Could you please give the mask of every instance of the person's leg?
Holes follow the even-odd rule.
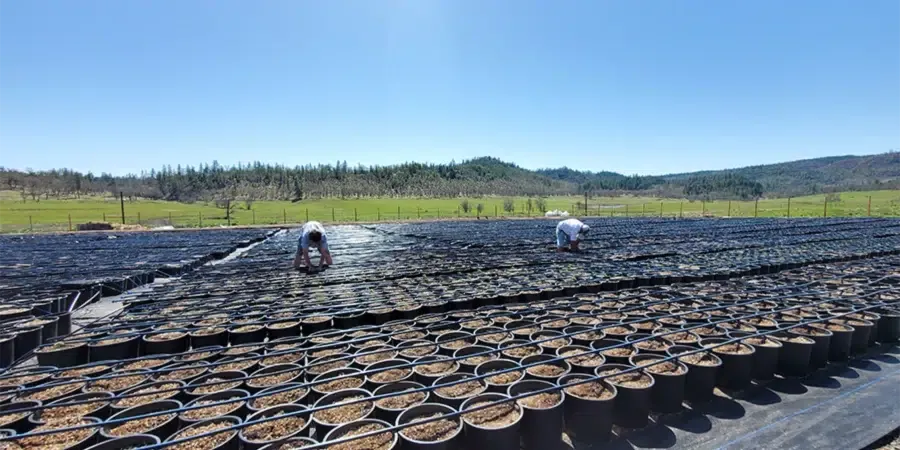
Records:
[[[557,252],[562,252],[569,244],[569,240],[567,235],[561,230],[557,228],[556,235],[556,240]]]

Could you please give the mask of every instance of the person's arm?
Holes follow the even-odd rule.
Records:
[[[332,263],[332,259],[328,245],[327,236],[323,234],[319,248],[320,256],[320,265],[319,263],[320,270],[326,264],[330,266]]]
[[[302,253],[303,260],[307,268],[311,268],[312,267],[309,254],[309,250],[310,249],[306,248],[301,249]]]
[[[292,266],[296,269],[300,267],[302,256],[301,250],[298,248],[293,261]]]
[[[571,251],[575,252],[579,251],[579,247],[580,241],[578,240],[572,240],[571,243],[570,248],[571,246]]]

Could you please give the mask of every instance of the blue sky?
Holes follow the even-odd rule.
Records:
[[[410,160],[440,162],[490,155],[530,168],[563,166],[644,174],[713,169],[832,155],[877,153],[900,148],[900,3],[895,0],[628,1],[576,0],[561,2],[521,0],[238,1],[234,0],[5,0],[0,3],[0,166],[38,169],[61,167],[118,173],[216,160],[225,165],[256,160],[289,165],[347,160],[349,164],[391,164]]]

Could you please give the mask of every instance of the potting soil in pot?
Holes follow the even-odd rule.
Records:
[[[548,392],[544,393],[536,394],[516,400],[519,405],[537,409],[543,409],[550,408],[559,404],[561,397],[560,393],[552,392]]]
[[[96,365],[88,367],[68,369],[59,373],[58,378],[68,378],[89,376],[110,369],[110,366],[104,365]]]
[[[541,364],[536,366],[530,367],[526,369],[527,372],[533,375],[545,377],[553,377],[558,376],[565,373],[565,369],[556,365],[550,364]]]
[[[517,381],[522,378],[523,374],[521,371],[513,371],[491,376],[490,376],[485,379],[488,383],[495,385],[507,385]],[[487,374],[499,371],[505,369],[498,369],[494,371],[487,372]]]
[[[371,436],[343,443],[331,445],[326,449],[331,450],[387,450],[391,449],[395,437],[393,432],[385,432]],[[341,438],[350,437],[359,435],[384,429],[386,427],[379,423],[366,423],[339,437]]]
[[[245,401],[235,401],[229,403],[184,411],[179,415],[184,419],[194,421],[198,421],[227,415],[241,406]],[[238,396],[213,400],[206,400],[194,402],[189,406],[196,407],[231,400],[238,400],[243,397]]]
[[[428,375],[440,375],[454,372],[456,368],[456,363],[453,361],[436,361],[438,362],[433,362],[416,366],[415,367],[416,372]]]
[[[242,434],[247,439],[254,442],[261,442],[272,441],[289,435],[296,432],[301,429],[306,425],[306,420],[298,416],[289,416],[252,425],[243,428]],[[272,416],[267,419],[284,415],[280,413],[275,416]]]
[[[381,399],[375,401],[376,405],[382,408],[394,410],[406,409],[424,402],[426,398],[426,394],[423,392],[412,392]],[[408,390],[399,392],[408,392]]]
[[[307,395],[308,389],[304,387],[299,387],[256,398],[250,402],[254,409],[264,409],[281,404],[293,403]]]
[[[167,448],[171,450],[211,450],[223,444],[232,438],[238,431],[225,431],[201,438],[194,439],[168,447]],[[188,438],[230,427],[232,423],[224,420],[220,422],[215,422],[183,430],[172,436],[169,440],[174,440]]]
[[[471,380],[452,385],[438,388],[434,391],[440,395],[447,398],[467,398],[483,392],[486,388],[479,380]]]
[[[679,375],[687,372],[686,368],[669,360],[664,362],[654,363],[651,365],[644,368],[647,372],[655,374],[668,375]],[[653,361],[641,361],[638,365],[645,365]]]
[[[491,407],[463,414],[464,419],[471,424],[484,428],[501,428],[515,423],[521,415],[521,410],[518,405],[511,401],[501,403]],[[467,410],[494,403],[490,401],[477,402],[467,406]]]
[[[369,379],[376,382],[384,383],[401,380],[407,377],[412,373],[412,369],[408,368],[402,369],[391,369],[369,375]]]
[[[86,382],[78,382],[74,383],[69,383],[61,384],[43,389],[38,390],[34,390],[29,393],[18,396],[15,401],[24,401],[35,400],[45,402],[58,398],[81,389],[86,385]]]
[[[300,375],[301,371],[299,369],[285,372],[251,379],[247,382],[248,386],[260,388],[274,386],[292,380]]]
[[[144,434],[164,424],[175,417],[176,413],[157,415],[141,419],[133,420],[112,426],[105,432],[112,436],[120,437],[138,434]]]
[[[88,403],[68,406],[61,406],[46,408],[40,411],[40,421],[47,422],[68,418],[86,417],[90,413],[104,406],[109,404],[109,400],[101,400]]]
[[[413,440],[424,442],[437,442],[452,438],[459,428],[458,422],[450,419],[441,419],[435,421],[407,427],[401,430],[401,434]],[[414,423],[443,416],[442,414],[436,413],[437,414],[418,416],[409,423]]]
[[[97,427],[89,427],[57,433],[35,436],[25,437],[15,440],[15,443],[26,449],[63,449],[74,445],[84,440],[93,434],[97,429]],[[54,421],[37,427],[33,431],[37,432],[63,429],[75,426],[88,425],[96,423],[80,417],[70,417]]]
[[[176,383],[166,383],[159,385],[141,389],[131,392],[127,395],[133,395],[144,394],[133,397],[128,397],[117,400],[113,403],[116,407],[125,408],[141,405],[164,399],[172,398],[181,392],[177,389],[181,386]]]
[[[323,423],[336,425],[350,422],[364,417],[368,411],[370,411],[373,405],[370,401],[356,403],[340,406],[341,404],[367,398],[363,396],[351,396],[345,398],[325,409],[313,413],[315,418]]]
[[[134,371],[144,369],[154,369],[162,366],[172,361],[172,358],[155,358],[153,359],[145,359],[128,363],[117,369],[118,372]]]
[[[502,350],[502,354],[506,356],[512,357],[517,359],[521,359],[529,356],[541,354],[541,350],[537,346],[530,345],[526,346],[518,347],[514,348],[510,348]]]
[[[756,346],[765,347],[779,347],[780,345],[777,341],[772,339],[765,336],[761,336],[757,337],[752,337],[743,339],[742,342],[752,345]]]
[[[190,390],[191,394],[198,395],[204,395],[227,390],[235,388],[242,384],[242,381],[233,381],[227,378],[211,377],[202,382],[203,386],[199,386]]]
[[[364,384],[364,379],[361,377],[343,377],[320,384],[315,385],[314,389],[320,392],[327,393],[335,392],[340,390],[358,388]]]
[[[559,356],[565,358],[571,364],[588,367],[594,367],[602,365],[604,362],[603,358],[596,353],[590,352],[586,352],[582,350],[573,349],[561,352]]]
[[[685,363],[700,366],[715,366],[720,364],[720,360],[716,357],[706,352],[700,352],[679,357],[679,360]]]
[[[715,352],[727,354],[748,354],[753,353],[753,349],[747,345],[743,345],[739,343],[732,343],[714,347],[712,350]]]
[[[606,381],[625,387],[638,388],[643,388],[652,385],[653,381],[650,376],[640,371],[633,371],[616,375],[605,378]],[[616,374],[621,371],[618,369],[612,369],[608,370],[600,371],[596,374],[601,376],[606,375]]]

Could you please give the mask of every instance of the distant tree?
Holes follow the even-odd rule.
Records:
[[[841,201],[841,197],[839,193],[830,193],[826,195],[825,200],[829,203],[836,203]]]
[[[528,213],[532,213],[531,212],[533,208],[533,203],[531,198],[529,196],[526,201],[526,209]]]
[[[465,199],[460,202],[460,209],[465,213],[469,213],[471,209],[471,207],[470,202],[467,200],[469,199]]]
[[[508,198],[504,200],[503,206],[503,210],[508,213],[513,213],[515,209],[514,203],[513,199]]]
[[[534,201],[539,212],[543,213],[547,213],[547,209],[546,200],[543,198],[539,198]]]
[[[478,203],[476,206],[476,211],[478,216],[482,216],[481,215],[484,209],[484,205],[482,203]]]

